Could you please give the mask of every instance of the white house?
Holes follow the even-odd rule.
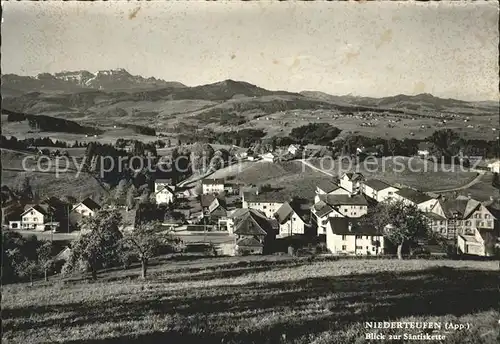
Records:
[[[430,143],[424,142],[422,142],[418,144],[417,155],[422,158],[426,158],[429,156],[430,152]]]
[[[269,152],[267,153],[266,153],[261,156],[263,160],[263,161],[270,162],[276,162],[277,160],[277,156],[274,154],[270,152]]]
[[[101,206],[90,198],[87,198],[82,201],[74,206],[71,211],[70,215],[71,217],[71,213],[75,213],[79,214],[83,216],[94,216],[97,211],[101,209]]]
[[[202,184],[202,193],[205,194],[215,194],[222,193],[224,190],[225,186],[224,179],[203,179]]]
[[[22,229],[28,229],[41,230],[41,231],[45,230],[45,223],[48,218],[48,213],[46,209],[39,205],[35,205],[33,206],[28,206],[26,210],[21,214],[21,221]]]
[[[160,205],[163,204],[168,204],[173,202],[176,196],[175,193],[175,186],[171,185],[171,181],[169,180],[164,180],[158,179],[156,180],[155,181],[155,196],[156,204]]]
[[[392,199],[396,201],[403,201],[404,203],[417,206],[422,212],[429,212],[434,206],[438,201],[438,200],[416,190],[407,188],[402,188],[392,194]]]
[[[303,150],[301,146],[296,144],[291,144],[288,148],[287,152],[294,156],[299,153]]]
[[[495,244],[497,241],[498,236],[493,233],[495,232],[484,228],[475,228],[473,235],[466,235],[462,234],[457,236],[457,244],[459,249],[462,253],[470,255],[485,256],[494,256],[495,252]]]
[[[377,202],[381,202],[392,199],[395,192],[399,191],[399,189],[388,184],[382,181],[375,179],[371,179],[366,181],[362,182],[361,187],[361,192],[366,196],[377,201]]]
[[[500,160],[498,160],[494,162],[489,164],[488,165],[489,170],[494,173],[500,173]]]
[[[279,225],[279,231],[278,236],[283,237],[290,236],[296,234],[304,234],[305,230],[305,222],[295,209],[286,201],[278,210],[275,214],[275,217],[278,221]]]
[[[358,193],[360,190],[361,183],[365,180],[364,176],[360,173],[345,173],[341,176],[340,181],[340,186],[351,193]]]
[[[322,195],[316,195],[315,199],[315,203],[311,210],[312,219],[317,223],[317,234],[319,235],[326,234],[326,230],[328,222],[331,217],[343,217],[358,218],[368,213],[368,203],[363,195],[330,195],[324,194]]]
[[[266,217],[270,218],[274,218],[274,215],[289,198],[279,192],[275,192],[271,191],[267,192],[259,192],[257,189],[256,191],[244,192],[242,199],[242,208],[248,208],[258,210],[265,214]]]
[[[311,209],[311,215],[312,220],[316,223],[317,227],[317,234],[322,235],[326,234],[326,230],[328,222],[330,217],[345,217],[343,215],[323,201],[319,200],[321,201],[316,202]]]
[[[384,238],[382,234],[377,232],[374,227],[368,226],[361,226],[356,220],[336,217],[338,218],[330,218],[328,222],[326,234],[326,244],[329,251],[336,255],[379,255],[384,253]]]
[[[336,184],[335,183],[330,181],[325,180],[318,183],[320,184],[316,186],[316,194],[342,194],[349,195],[350,193],[349,191]]]

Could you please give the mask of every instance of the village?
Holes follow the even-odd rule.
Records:
[[[35,204],[24,204],[22,213],[11,214],[3,225],[10,230],[25,233],[51,233],[43,237],[53,240],[76,239],[84,230],[80,225],[84,219],[94,216],[102,210],[115,210],[122,214],[123,221],[121,231],[131,231],[139,222],[158,221],[164,231],[179,238],[188,246],[214,251],[219,256],[230,256],[256,254],[272,254],[289,251],[290,247],[299,248],[318,246],[317,252],[339,256],[389,256],[395,254],[395,245],[384,237],[384,231],[369,225],[363,220],[376,211],[377,205],[398,202],[416,207],[427,219],[429,228],[460,255],[488,257],[494,256],[499,234],[500,210],[492,195],[489,201],[480,201],[468,196],[459,196],[452,198],[439,194],[425,193],[413,188],[391,185],[378,179],[368,178],[357,172],[348,172],[317,184],[314,199],[303,199],[292,197],[278,185],[246,185],[222,178],[201,178],[197,181],[176,183],[170,178],[155,178],[148,211],[140,206],[119,206],[115,204],[100,204],[90,197],[71,203],[52,196]],[[269,152],[254,154],[251,149],[235,153],[238,163],[260,161],[266,163],[299,158],[305,147],[293,144],[278,153]],[[447,250],[427,243],[419,251],[445,255]],[[488,164],[489,173],[498,173],[499,165],[498,161]],[[424,160],[430,153],[421,146],[417,154]],[[68,254],[69,246],[62,251]]]

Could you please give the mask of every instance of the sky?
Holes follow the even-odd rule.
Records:
[[[148,2],[58,2],[3,2],[1,65],[3,74],[35,75],[44,72],[53,73],[65,70],[86,70],[91,71],[124,68],[134,75],[151,76],[192,86],[229,79],[245,81],[268,89],[294,91],[313,90],[338,95],[346,94],[379,97],[401,94],[431,93],[436,96],[470,100],[498,100],[498,2],[440,2],[436,3],[374,2],[205,2],[194,1]]]

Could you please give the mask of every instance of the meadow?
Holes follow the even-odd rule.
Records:
[[[158,261],[152,267],[147,281],[138,280],[139,268],[110,271],[99,274],[97,282],[89,282],[82,275],[64,279],[55,276],[48,282],[36,282],[33,287],[23,284],[5,285],[2,294],[2,328],[4,343],[174,343],[291,343],[364,343],[366,330],[364,325],[365,321],[430,321],[442,323],[444,329],[435,333],[446,335],[445,343],[495,343],[498,335],[498,262],[433,260],[381,260],[351,259],[339,260],[260,256],[256,257],[227,257],[180,260],[165,259]],[[469,330],[446,331],[443,325],[447,321],[472,324]],[[381,333],[401,333],[401,330],[369,330]],[[417,334],[419,330],[406,330],[407,333]]]

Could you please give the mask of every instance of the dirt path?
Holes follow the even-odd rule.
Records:
[[[300,159],[299,161],[306,166],[307,166],[313,169],[333,178],[337,177],[336,176],[317,167],[313,165],[308,161],[303,159]]]
[[[429,192],[438,193],[443,193],[456,191],[463,190],[469,188],[474,185],[480,182],[482,178],[483,174],[478,174],[473,180],[466,184],[462,186],[454,188],[442,190],[433,191],[435,190],[433,190]]]

